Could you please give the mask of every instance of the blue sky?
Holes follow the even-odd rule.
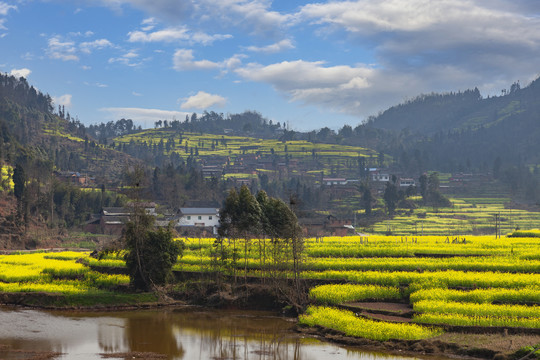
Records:
[[[275,122],[287,122],[292,130],[311,130],[327,126],[336,130],[346,124],[355,125],[393,105],[423,93],[455,91],[478,87],[484,96],[498,95],[516,81],[526,85],[538,76],[540,52],[540,3],[536,0],[360,0],[354,1],[186,0],[0,0],[0,72],[26,77],[31,84],[50,95],[86,125],[128,117],[147,128],[160,119],[184,119],[186,114],[207,110],[225,114],[255,110]]]

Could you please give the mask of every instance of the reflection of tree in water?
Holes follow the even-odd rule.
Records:
[[[108,353],[121,352],[126,351],[125,344],[124,345],[125,337],[125,327],[126,319],[120,318],[106,318],[106,320],[98,322],[98,342],[100,349],[104,352]]]
[[[122,325],[108,323],[99,327],[99,337],[100,348],[106,353],[129,352],[150,352],[168,355],[168,359],[181,359],[184,355],[184,349],[175,336],[173,332],[174,321],[170,318],[170,312],[142,312],[138,313],[128,312],[122,321]]]
[[[209,358],[219,360],[219,359],[244,360],[252,359],[265,360],[292,359],[299,360],[308,358],[301,356],[301,341],[294,335],[291,339],[290,324],[280,318],[265,316],[246,316],[239,312],[178,312],[174,317],[177,322],[176,330],[181,337],[191,337],[198,341],[198,353]],[[195,346],[196,340],[191,342]]]
[[[145,352],[154,352],[168,355],[170,358],[181,359],[184,355],[184,350],[181,343],[178,341],[173,332],[173,328],[174,322],[171,318],[169,312],[152,312],[151,316],[135,317],[128,318],[126,325],[126,341],[130,351]]]
[[[161,311],[146,311],[119,313],[114,319],[99,327],[99,336],[100,346],[103,351],[109,353],[136,352],[149,352],[165,354],[171,359],[193,358],[223,360],[301,360],[310,358],[302,351],[303,343],[290,329],[295,323],[285,321],[280,318],[261,313],[234,311],[199,311],[192,308]]]

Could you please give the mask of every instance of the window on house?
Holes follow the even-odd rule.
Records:
[[[187,220],[191,220],[191,216],[187,216]]]
[[[201,220],[202,218],[202,216],[198,216],[198,220]]]
[[[212,220],[212,216],[209,216],[209,220]]]

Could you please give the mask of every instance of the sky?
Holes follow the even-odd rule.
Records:
[[[337,130],[345,124],[355,126],[389,107],[423,94],[479,88],[483,96],[498,95],[516,81],[525,86],[540,75],[540,0],[352,0],[348,1],[254,0],[0,0],[0,72],[24,77],[39,90],[52,96],[56,106],[63,105],[66,111],[87,125],[127,118],[144,127],[152,127],[156,120],[184,120],[187,114],[215,111],[226,115],[252,110],[275,122],[286,123],[290,129],[299,131],[316,130],[326,126]]]

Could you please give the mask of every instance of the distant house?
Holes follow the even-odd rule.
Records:
[[[323,178],[323,183],[328,186],[335,185],[345,185],[347,184],[347,180],[344,178]]]
[[[386,173],[382,173],[378,171],[373,171],[375,172],[371,173],[371,177],[372,181],[377,182],[389,182],[390,180],[390,175]]]
[[[183,229],[192,227],[203,228],[208,228],[212,234],[216,235],[219,224],[219,208],[213,207],[184,207],[180,209],[181,215],[178,221],[177,226]]]
[[[202,166],[202,175],[205,177],[213,177],[220,178],[223,174],[223,167],[219,165],[205,165],[207,166]]]
[[[132,208],[116,207],[104,207],[101,214],[100,223],[101,233],[111,235],[120,235],[124,228],[126,223],[129,222],[133,210]]]
[[[416,186],[415,181],[415,180],[411,178],[400,178],[399,182],[399,186],[402,187]]]
[[[324,216],[313,218],[305,218],[299,219],[299,222],[304,229],[304,234],[307,236],[315,236],[315,237],[332,235],[330,236],[345,236],[352,233],[355,231],[350,220],[345,220],[339,219],[331,215],[326,215],[328,216]]]
[[[116,235],[120,235],[124,229],[127,222],[129,222],[134,210],[133,206],[126,207],[104,207],[99,217],[99,231],[103,234]],[[157,216],[155,207],[155,203],[144,203],[138,205],[144,207],[146,214],[153,216]],[[88,228],[97,230],[97,219],[95,218],[86,223]]]

